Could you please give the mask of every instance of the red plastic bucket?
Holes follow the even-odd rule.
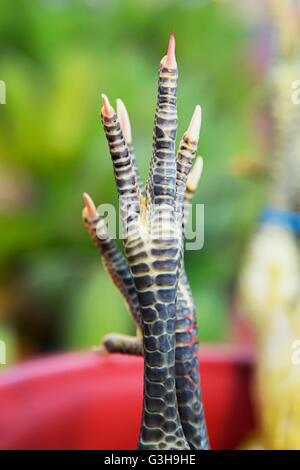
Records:
[[[0,373],[0,449],[84,449],[127,450],[136,448],[141,415],[142,399],[143,364],[142,358],[117,355],[103,356],[90,351],[64,354],[37,359],[15,366]],[[201,346],[199,355],[202,389],[208,428],[212,449],[231,449],[236,447],[239,443],[254,426],[254,422],[249,389],[254,361],[253,349],[247,347],[221,346],[205,347]]]

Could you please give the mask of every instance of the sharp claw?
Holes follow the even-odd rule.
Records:
[[[202,113],[200,105],[197,105],[193,114],[191,121],[187,130],[186,133],[190,138],[194,140],[198,140],[200,133],[201,123]]]
[[[122,132],[127,143],[131,143],[132,141],[131,127],[129,118],[127,110],[122,100],[121,99],[117,99],[117,113],[120,124],[122,131]]]
[[[177,68],[177,66],[175,54],[175,39],[173,33],[172,33],[170,38],[169,43],[167,55],[163,58],[161,64],[168,68],[175,69]]]
[[[175,49],[175,38],[173,32],[170,37],[167,56],[167,60],[168,66],[172,67],[173,63],[176,67]]]
[[[83,193],[83,196],[86,206],[85,210],[87,214],[87,217],[91,219],[95,217],[97,214],[96,206],[91,198],[87,193]]]
[[[190,172],[187,179],[187,187],[192,191],[196,190],[199,181],[202,173],[203,167],[203,160],[201,156],[198,156],[195,162],[193,167]]]
[[[108,118],[109,118],[113,117],[115,113],[114,110],[110,104],[110,103],[107,96],[104,94],[102,94],[103,106],[101,111],[102,115]]]

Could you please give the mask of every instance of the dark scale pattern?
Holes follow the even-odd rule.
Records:
[[[183,206],[185,202],[186,194],[186,189],[187,177],[190,170],[196,154],[198,142],[198,139],[193,140],[185,133],[180,143],[177,155],[177,161],[176,194],[176,213],[182,215],[184,211]]]
[[[149,177],[148,190],[150,185],[151,201],[147,201],[151,213],[150,224],[149,259],[149,270],[153,278],[152,299],[147,291],[147,309],[145,305],[144,291],[133,273],[141,305],[141,314],[143,325],[145,374],[144,379],[144,404],[138,449],[189,449],[188,445],[184,436],[178,413],[175,383],[175,324],[176,314],[175,303],[181,252],[179,246],[181,237],[174,229],[174,206],[176,165],[174,152],[177,124],[176,95],[177,79],[177,70],[170,70],[160,66],[158,101],[156,111],[154,141],[151,169]],[[167,245],[168,250],[173,254],[172,258],[166,255],[166,250],[163,259],[156,259],[155,250],[164,251]],[[165,219],[171,220],[170,233],[165,232]],[[169,178],[170,173],[174,178]]]
[[[176,305],[176,366],[175,370],[178,407],[184,433],[191,448],[196,449],[209,449],[209,444],[204,415],[203,404],[201,400],[200,375],[199,377],[197,326],[195,307],[184,267],[183,256],[182,261]],[[185,133],[180,143],[177,155],[176,204],[177,223],[182,227],[182,233],[188,216],[188,207],[183,205],[188,203],[192,200],[193,192],[187,186],[187,177],[196,154],[198,140],[191,139],[187,133]]]
[[[136,178],[138,185],[140,194],[143,199],[145,199],[145,190],[142,182],[140,176],[138,168],[136,161],[134,149],[132,143],[127,143],[132,164],[133,167],[135,172]]]
[[[156,449],[171,448],[176,449],[189,448],[185,440],[178,413],[175,383],[175,298],[178,280],[179,258],[181,250],[177,250],[177,257],[164,264],[163,271],[170,276],[166,285],[161,283],[157,287],[155,280],[161,272],[161,267],[152,264],[151,251],[152,247],[164,248],[163,239],[170,248],[176,247],[180,238],[174,231],[174,204],[175,184],[173,179],[173,191],[160,191],[160,198],[161,204],[156,215],[158,219],[154,217],[147,237],[142,237],[140,232],[141,224],[139,209],[140,202],[137,177],[132,163],[127,145],[123,137],[116,115],[108,119],[102,115],[102,119],[114,166],[115,176],[120,202],[120,211],[123,225],[128,229],[124,244],[126,257],[132,273],[139,302],[143,328],[145,366],[143,415],[139,443],[139,448],[149,448]],[[160,120],[159,125],[162,132],[160,151],[161,156],[166,155],[169,167],[173,158],[173,168],[175,173],[174,141],[176,133],[176,101],[173,93],[172,104],[175,115],[170,125],[167,115],[163,117],[168,105],[166,102],[165,87],[158,100],[157,114]],[[171,235],[163,233],[164,225],[161,221],[165,218],[166,214],[172,216],[172,231]],[[167,307],[167,318],[163,313],[160,319],[160,310],[155,306],[159,303],[165,303]],[[166,75],[177,75],[177,71],[171,72],[165,69],[160,75],[162,81],[167,84]],[[159,397],[153,397],[153,384],[158,383],[162,385]],[[138,210],[130,214],[126,213],[124,200]],[[163,177],[163,160],[160,160],[158,173]],[[169,424],[170,407],[174,409],[172,415],[173,425]],[[175,434],[175,441],[167,442],[166,438]],[[167,151],[172,151],[173,155],[167,155]],[[168,416],[164,414],[169,409]],[[131,165],[132,172],[128,171]],[[170,208],[166,209],[169,203]]]
[[[168,69],[160,65],[159,73],[158,94],[158,98],[155,117],[152,154],[148,179],[146,184],[147,208],[151,218],[153,214],[154,205],[159,205],[174,206],[174,200],[176,171],[175,152],[175,144],[177,128],[177,107],[176,103],[177,85],[177,77],[178,79],[177,69]],[[161,209],[159,214],[164,214]],[[168,212],[166,207],[165,211]]]
[[[183,244],[182,225],[187,216],[182,203],[191,199],[193,191],[186,189],[187,176],[196,152],[197,143],[185,133],[175,159],[175,144],[177,125],[176,95],[177,91],[177,69],[169,69],[161,65],[159,71],[158,100],[156,110],[151,164],[145,193],[140,179],[132,145],[124,140],[116,114],[110,118],[101,115],[111,154],[119,197],[120,212],[126,235],[124,242],[125,252],[128,265],[124,266],[124,258],[115,245],[108,249],[104,260],[115,283],[124,296],[131,310],[136,312],[135,320],[142,329],[143,340],[119,335],[109,335],[103,339],[107,349],[113,352],[123,352],[131,354],[144,354],[144,402],[138,449],[171,449],[208,448],[199,381],[197,347],[197,330],[194,307],[183,265]],[[102,254],[106,241],[102,241],[99,247]]]
[[[129,238],[134,239],[135,237],[139,238],[139,216],[141,200],[138,196],[138,185],[135,172],[131,160],[128,147],[123,136],[116,113],[111,118],[101,115],[102,121],[109,146],[111,157],[113,162],[116,184],[119,196],[119,201],[120,213],[122,221],[122,228],[125,239]]]
[[[196,449],[209,449],[209,442],[206,427],[203,406],[201,399],[201,394],[198,357],[198,348],[196,315],[191,293],[185,273],[183,268],[180,277],[180,289],[178,289],[176,308],[176,365],[175,369],[177,394],[179,413],[185,436],[191,448]]]

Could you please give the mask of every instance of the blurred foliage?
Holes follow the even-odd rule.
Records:
[[[240,155],[250,156],[260,152],[260,145],[254,137],[252,123],[258,93],[251,75],[247,29],[231,5],[206,1],[70,0],[19,0],[17,5],[8,0],[0,2],[0,79],[5,81],[7,89],[6,105],[0,105],[0,259],[1,265],[0,320],[12,332],[20,357],[50,350],[84,347],[98,344],[101,337],[110,331],[131,333],[135,330],[122,299],[111,283],[100,262],[100,258],[81,221],[82,191],[88,191],[97,203],[106,202],[117,204],[112,168],[103,131],[100,124],[100,94],[105,91],[113,102],[118,96],[123,99],[130,113],[138,163],[145,181],[150,157],[154,113],[156,101],[158,64],[166,49],[170,32],[174,31],[179,69],[178,105],[180,137],[187,126],[195,105],[201,103],[203,110],[203,123],[199,150],[205,161],[204,174],[194,202],[205,202],[205,246],[200,252],[186,252],[186,268],[190,278],[198,312],[200,341],[223,341],[228,335],[228,295],[237,275],[244,245],[259,206],[264,188],[263,181],[236,177],[230,164],[230,158]]]

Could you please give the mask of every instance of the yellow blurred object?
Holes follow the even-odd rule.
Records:
[[[298,248],[294,236],[287,230],[278,226],[269,224],[264,224],[254,236],[246,257],[244,270],[241,275],[241,292],[244,303],[258,329],[265,329],[274,313],[275,310],[283,311],[287,310],[290,311],[294,309],[299,295],[299,283],[300,277]]]
[[[279,51],[285,55],[290,54],[294,54],[297,46],[299,30],[300,9],[300,5],[298,1],[288,0],[270,0],[271,11],[277,23],[279,32]]]
[[[299,254],[296,241],[292,234],[283,228],[269,225],[264,225],[256,235],[252,242],[241,277],[241,295],[245,309],[254,322],[257,334],[258,362],[256,377],[256,388],[255,392],[261,424],[262,434],[262,441],[266,443],[266,449],[300,449],[300,356],[295,349],[300,339],[300,297]]]
[[[289,218],[289,213],[299,209],[300,155],[299,127],[300,123],[300,108],[292,101],[292,83],[300,74],[299,51],[299,12],[290,1],[273,0],[271,3],[279,34],[278,55],[273,65],[270,82],[272,89],[272,113],[275,135],[270,171],[271,184],[268,202],[280,215],[276,223],[264,223],[254,236],[249,247],[240,279],[240,292],[244,309],[255,325],[258,351],[258,362],[256,374],[255,393],[260,421],[261,436],[242,445],[248,448],[285,449],[300,449],[300,266],[298,241],[294,232],[277,223],[283,213]]]

